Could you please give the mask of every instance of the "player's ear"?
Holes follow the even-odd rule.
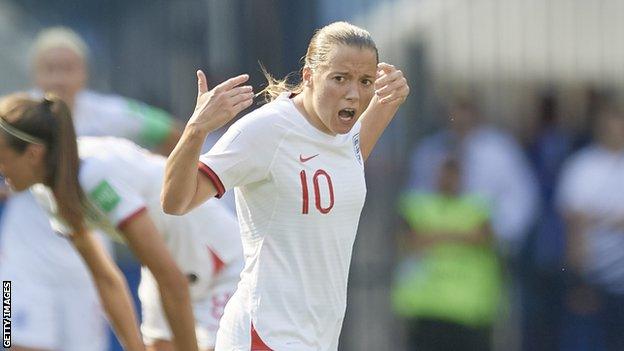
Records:
[[[302,70],[302,77],[303,85],[306,87],[312,87],[312,71],[310,67],[305,66]]]
[[[34,144],[29,144],[25,152],[26,152],[28,162],[29,162],[34,165],[45,161],[46,152],[47,150],[45,146],[44,145]]]

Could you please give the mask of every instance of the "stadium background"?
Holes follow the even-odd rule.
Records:
[[[278,77],[296,71],[313,29],[335,20],[346,20],[369,29],[379,46],[382,60],[396,64],[404,70],[412,89],[411,97],[390,126],[367,164],[368,195],[355,248],[349,282],[349,304],[341,339],[341,350],[399,350],[403,348],[404,331],[401,321],[392,312],[389,295],[393,272],[397,261],[398,220],[395,211],[397,197],[406,181],[412,147],[425,135],[443,125],[445,118],[441,109],[456,92],[468,92],[477,96],[484,115],[491,122],[512,132],[522,144],[528,138],[538,110],[537,97],[547,94],[558,99],[561,123],[568,130],[581,133],[586,127],[587,91],[608,90],[620,96],[624,82],[624,2],[617,0],[329,0],[307,1],[268,0],[104,0],[96,1],[74,0],[0,0],[0,94],[30,88],[28,48],[37,31],[51,25],[67,25],[82,34],[90,46],[91,88],[135,98],[170,111],[183,122],[190,114],[195,98],[195,68],[204,68],[213,84],[242,71],[251,73],[253,85],[257,91],[264,85],[258,62],[263,64]],[[521,320],[527,303],[521,301],[519,283],[513,281],[510,285],[510,308],[496,325],[495,342],[501,350],[520,350],[523,331]],[[531,258],[531,237],[530,233],[513,263],[523,276]],[[121,253],[118,260],[131,279],[137,279],[136,267],[130,258]]]

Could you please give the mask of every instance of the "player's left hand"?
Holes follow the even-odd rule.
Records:
[[[404,76],[401,70],[390,64],[384,63],[382,62],[377,65],[377,76],[374,85],[376,95],[380,103],[385,104],[394,104],[398,106],[405,101],[409,93],[410,89]]]
[[[186,125],[193,125],[206,132],[211,132],[223,126],[238,114],[253,103],[254,94],[251,86],[242,84],[248,81],[250,75],[244,74],[228,79],[209,91],[207,79],[203,71],[197,70],[197,75],[198,89],[196,106],[194,111]]]

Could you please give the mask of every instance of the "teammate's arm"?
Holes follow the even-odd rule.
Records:
[[[145,350],[138,327],[136,313],[130,295],[128,287],[122,274],[105,251],[97,240],[88,232],[74,234],[71,238],[72,243],[82,257],[90,271],[98,291],[100,298],[109,320],[117,336],[125,350]]]
[[[252,104],[254,95],[251,86],[239,86],[250,78],[245,74],[227,80],[217,86],[212,90],[208,91],[206,77],[202,71],[197,71],[198,93],[196,107],[183,132],[180,140],[167,160],[163,188],[161,194],[161,204],[165,212],[169,214],[180,215],[188,212],[211,197],[216,195],[217,191],[211,181],[198,171],[198,162],[203,142],[209,133],[219,128],[229,121],[237,114]]]
[[[134,217],[120,228],[130,248],[142,264],[150,270],[158,284],[162,304],[174,337],[173,343],[177,350],[198,350],[195,332],[194,320],[187,280],[179,269],[167,248],[163,239],[159,234],[155,225],[147,213],[143,212]]]
[[[409,87],[405,78],[402,72],[391,65],[384,63],[378,63],[377,77],[374,85],[375,89],[375,95],[370,102],[368,107],[361,116],[360,147],[363,158],[367,159],[381,135],[396,113],[399,107],[405,100],[409,92]]]

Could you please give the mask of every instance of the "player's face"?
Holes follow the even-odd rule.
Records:
[[[39,88],[45,92],[50,92],[57,95],[71,106],[77,93],[84,88],[87,78],[87,70],[85,60],[74,51],[68,48],[59,47],[47,49],[43,52],[35,59],[34,76],[35,83]]]
[[[7,144],[4,135],[0,135],[0,173],[5,179],[6,184],[14,191],[22,191],[39,182],[36,175],[35,166],[38,162],[28,148],[21,154]]]
[[[314,71],[308,71],[306,85],[311,88],[313,111],[324,127],[324,132],[335,135],[348,133],[364,110],[366,109],[374,94],[374,85],[377,69],[377,61],[376,54],[372,49],[343,45],[336,45],[330,52],[328,56],[328,62]],[[306,80],[306,75],[304,71],[304,80]]]

